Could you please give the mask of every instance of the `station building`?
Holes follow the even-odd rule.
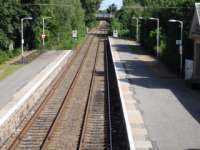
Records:
[[[192,23],[190,31],[190,38],[194,40],[194,52],[193,69],[193,79],[197,79],[200,80],[200,3],[196,3],[195,6],[195,10]]]

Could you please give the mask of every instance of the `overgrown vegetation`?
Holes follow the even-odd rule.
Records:
[[[102,0],[81,0],[82,5],[85,11],[85,20],[86,26],[91,27],[95,26],[96,24],[96,13],[98,10],[100,6],[100,4]]]
[[[116,20],[120,20],[119,21],[117,26],[121,28],[119,30],[123,36],[124,35],[134,38],[136,37],[136,20],[132,19],[132,17],[144,17],[139,21],[140,27],[140,41],[145,50],[150,53],[154,54],[156,50],[156,22],[148,19],[150,17],[155,17],[160,19],[160,24],[161,28],[160,36],[161,42],[160,40],[161,59],[175,70],[178,71],[179,65],[179,54],[178,47],[175,41],[180,39],[180,25],[176,23],[169,23],[168,20],[171,19],[176,19],[184,21],[184,33],[183,37],[184,57],[187,58],[193,58],[193,42],[189,38],[189,31],[193,16],[194,10],[194,5],[197,0],[138,0],[124,0],[124,5],[120,11],[115,15],[116,19],[114,19],[112,24],[116,25]]]
[[[19,53],[19,49],[21,45],[21,18],[26,17],[32,17],[34,20],[24,20],[24,34],[25,44],[24,42],[25,49],[38,49],[42,48],[42,41],[41,37],[42,33],[42,17],[52,17],[49,19],[45,20],[45,34],[47,35],[45,49],[70,49],[80,41],[82,40],[85,35],[86,31],[86,26],[91,27],[95,25],[95,15],[99,7],[101,0],[0,0],[0,15],[1,19],[0,24],[0,64],[9,58],[13,57]],[[72,30],[78,30],[78,41],[72,40],[71,36]],[[11,49],[14,47],[14,50]]]

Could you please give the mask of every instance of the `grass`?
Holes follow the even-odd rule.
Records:
[[[13,63],[15,64],[9,64],[3,63],[5,64],[0,64],[0,80],[3,80],[4,79],[18,70],[24,66],[24,65],[16,63],[17,64]],[[41,54],[47,50],[42,50],[44,49],[37,51],[32,54],[30,54],[27,58],[29,63]],[[85,40],[86,40],[86,36],[81,36],[78,40],[71,44],[74,44],[72,45],[73,49],[75,47],[80,47]]]
[[[0,67],[0,80],[3,80],[4,79],[15,72],[19,69],[23,67],[25,65],[19,64],[1,64]]]
[[[73,48],[80,48],[82,45],[86,40],[86,37],[88,36],[81,36],[78,40],[76,44],[75,44]]]
[[[19,61],[12,63],[6,63],[0,64],[0,80],[3,80],[4,79],[15,72],[27,64],[21,64],[17,62]],[[38,50],[36,51],[31,54],[27,56],[25,60],[27,60],[28,64],[29,63],[32,61],[44,52],[45,51],[40,50],[40,51]]]

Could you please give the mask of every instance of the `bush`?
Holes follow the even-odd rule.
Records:
[[[193,58],[193,51],[190,49],[193,49],[193,42],[189,38],[189,32],[194,12],[194,4],[198,0],[170,0],[166,1],[162,0],[153,2],[155,1],[144,0],[140,1],[136,0],[124,0],[124,6],[119,12],[118,18],[124,29],[129,29],[131,37],[135,38],[136,34],[135,32],[136,26],[136,21],[131,20],[132,16],[139,17],[143,17],[143,19],[139,21],[140,27],[140,40],[141,44],[147,52],[151,53],[155,53],[156,47],[156,22],[146,19],[150,17],[155,17],[160,19],[160,27],[162,28],[160,32],[160,43],[161,57],[164,62],[170,66],[173,70],[177,70],[179,67],[179,62],[180,56],[178,52],[178,47],[175,41],[180,39],[180,28],[179,24],[175,23],[169,23],[168,20],[171,19],[176,19],[184,21],[183,42],[183,53],[184,57],[191,59]]]
[[[8,58],[13,58],[14,56],[12,52],[11,51],[8,51],[7,53],[6,51]]]
[[[119,35],[122,35],[123,32],[121,24],[118,19],[114,18],[111,22],[109,30],[109,35],[112,35],[113,31],[116,30],[118,31]]]
[[[0,51],[0,64],[1,64],[8,60],[8,56],[7,53],[1,50]]]
[[[17,56],[21,54],[21,49],[19,48],[17,49],[16,49],[11,53],[13,53],[13,57]]]

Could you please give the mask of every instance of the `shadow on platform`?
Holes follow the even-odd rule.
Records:
[[[199,91],[194,91],[188,88],[183,80],[175,78],[158,78],[147,63],[136,58],[133,60],[122,60],[121,62],[117,62],[115,63],[119,70],[120,71],[120,67],[124,67],[122,69],[126,68],[126,74],[128,75],[126,79],[122,80],[123,82],[127,82],[127,81],[133,85],[151,89],[166,89],[170,90],[177,99],[192,116],[200,123],[200,96]],[[124,45],[116,45],[113,47],[117,47],[117,51],[120,52],[124,52],[128,53],[137,54],[137,56],[144,53],[137,50],[131,50],[130,46]]]

